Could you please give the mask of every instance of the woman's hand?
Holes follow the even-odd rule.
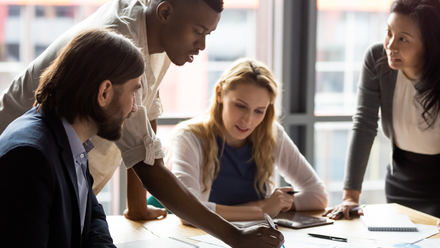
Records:
[[[354,208],[359,207],[359,200],[360,192],[355,190],[344,189],[343,199],[342,203],[332,208],[328,208],[324,213],[323,216],[329,217],[331,219],[337,220],[342,218],[349,219],[350,219],[350,213],[352,214],[363,215],[363,211],[360,207],[359,209],[355,211],[350,211]]]
[[[293,191],[293,188],[289,187],[283,187],[281,188],[277,188],[269,198],[261,201],[261,207],[263,212],[266,213],[272,217],[275,217],[280,212],[285,212],[289,211],[292,207],[293,206],[294,196],[293,194],[291,195],[286,192]]]
[[[437,223],[437,227],[440,232],[440,219]]]

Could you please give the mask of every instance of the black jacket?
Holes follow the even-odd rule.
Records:
[[[89,186],[88,199],[83,233],[81,235],[79,209],[77,197],[78,188],[74,162],[69,142],[60,118],[50,111],[43,109],[38,113],[35,107],[11,123],[0,137],[0,247],[52,247],[56,248],[85,247],[115,247],[110,236],[103,208],[98,202],[92,190],[93,179],[87,169],[87,178]]]

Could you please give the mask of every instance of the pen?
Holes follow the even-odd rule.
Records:
[[[347,238],[336,237],[324,235],[309,233],[307,234],[313,237],[319,238],[333,240],[331,241],[347,242]]]
[[[286,193],[292,195],[300,192],[301,191],[297,191],[293,190],[295,191],[289,191]]]
[[[196,248],[199,248],[199,246],[185,241],[172,237],[169,237],[169,238],[174,240],[177,241],[181,242]]]
[[[266,220],[270,227],[276,230],[275,224],[274,223],[271,217],[266,213],[265,212],[264,216]],[[282,247],[285,248],[284,244],[283,243]]]

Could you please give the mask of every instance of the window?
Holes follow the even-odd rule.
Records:
[[[97,9],[108,0],[96,0],[88,1],[74,0],[70,1],[52,0],[28,0],[24,1],[14,0],[5,0],[0,5],[0,92],[3,92],[17,75],[26,68],[28,64],[41,54],[52,42],[67,30],[77,23],[89,16]],[[114,179],[101,192],[97,197],[104,207],[106,213],[111,213],[115,209],[112,200],[116,198],[111,192],[115,190]]]
[[[174,126],[181,120],[199,115],[207,109],[211,92],[214,84],[224,70],[236,59],[242,57],[256,57],[256,36],[269,27],[257,29],[257,21],[265,23],[266,19],[257,20],[256,16],[269,10],[259,8],[261,2],[263,7],[271,4],[271,0],[225,0],[225,9],[216,31],[207,38],[207,49],[199,54],[195,59],[194,63],[179,67],[171,65],[161,85],[161,98],[165,110],[161,120],[159,120],[158,133],[164,146],[168,146]],[[27,65],[44,51],[54,40],[71,27],[89,16],[108,0],[71,0],[67,1],[55,0],[5,0],[0,6],[0,91],[5,90],[15,76],[19,74]],[[120,186],[125,184],[125,173],[121,170],[122,177],[118,172],[98,195],[98,199],[102,204],[107,214],[120,214],[125,208],[125,190]],[[259,42],[263,47],[266,43]],[[123,204],[118,204],[119,198]]]
[[[346,151],[351,134],[351,117],[355,111],[357,83],[362,62],[363,53],[370,44],[382,41],[391,0],[294,0],[225,0],[225,9],[217,29],[207,39],[206,50],[198,55],[193,63],[180,67],[171,65],[161,85],[161,98],[164,108],[164,114],[158,121],[158,134],[164,146],[168,147],[174,126],[182,120],[200,115],[207,109],[214,84],[224,70],[237,58],[246,56],[261,60],[274,70],[276,78],[283,83],[283,94],[278,100],[285,129],[324,181],[331,196],[330,205],[338,204],[341,200]],[[4,90],[12,80],[17,75],[50,44],[65,31],[90,15],[108,0],[24,0],[4,0],[0,6],[0,91]],[[383,195],[385,167],[388,163],[389,142],[380,131],[372,149],[361,200],[366,203],[384,202],[384,197],[376,198],[377,193]],[[107,214],[120,214],[125,208],[125,170],[121,170],[121,175],[117,172],[111,181],[98,196]]]
[[[363,56],[368,46],[374,43],[383,41],[391,1],[377,0],[358,0],[354,1],[334,0],[318,0],[317,4],[316,61],[315,66],[316,70],[314,104],[314,115],[318,117],[323,116],[332,116],[335,120],[340,116],[347,116],[351,117],[355,113],[357,85],[363,61]],[[317,121],[314,125],[314,166],[319,176],[324,180],[330,195],[329,205],[331,206],[341,203],[342,197],[343,181],[347,149],[351,137],[352,122],[321,122]],[[370,204],[386,202],[384,190],[384,179],[386,175],[386,167],[389,163],[389,156],[391,148],[389,140],[379,131],[372,148],[362,190],[361,202]]]

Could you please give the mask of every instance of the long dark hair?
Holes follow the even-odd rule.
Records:
[[[119,34],[103,29],[90,29],[78,33],[59,53],[57,57],[47,69],[41,74],[39,87],[36,89],[34,106],[39,105],[39,109],[44,106],[57,113],[60,117],[64,117],[69,123],[73,123],[74,119],[78,117],[82,120],[92,120],[101,122],[106,119],[105,115],[97,100],[99,86],[103,81],[108,80],[114,85],[120,85],[125,83],[130,80],[138,77],[144,72],[145,66],[144,58],[142,52],[128,39]]]
[[[421,33],[422,42],[424,47],[424,64],[420,72],[419,81],[414,85],[417,92],[415,98],[422,105],[424,110],[422,116],[429,127],[433,125],[439,115],[440,109],[440,0],[398,0],[393,2],[390,12],[406,15],[412,18],[416,23]]]

